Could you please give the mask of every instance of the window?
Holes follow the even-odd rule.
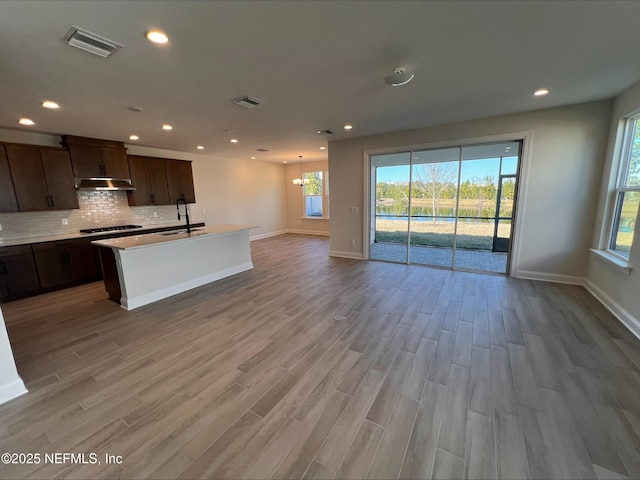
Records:
[[[629,253],[633,240],[640,202],[640,114],[629,118],[627,122],[623,142],[616,189],[616,200],[612,218],[612,225],[608,249],[611,252],[627,259],[629,258]]]
[[[304,172],[304,207],[305,217],[318,218],[328,218],[327,212],[328,200],[327,172],[319,171]]]

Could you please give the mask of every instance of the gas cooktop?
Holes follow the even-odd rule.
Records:
[[[143,227],[140,225],[123,225],[119,226],[116,226],[96,228],[86,229],[80,230],[80,233],[86,234],[106,232],[125,230],[135,229]]]

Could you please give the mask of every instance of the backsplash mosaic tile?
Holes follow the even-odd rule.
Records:
[[[176,213],[176,207],[172,205],[129,207],[126,192],[120,191],[99,192],[79,191],[78,196],[80,209],[32,212],[0,213],[0,223],[2,227],[0,234],[0,239],[7,240],[26,238],[57,234],[76,233],[81,229],[129,224],[150,225],[177,222]],[[68,219],[68,225],[62,225],[62,218]]]

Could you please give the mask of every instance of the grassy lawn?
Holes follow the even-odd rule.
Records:
[[[454,226],[453,222],[412,222],[411,244],[451,248],[453,246]],[[494,223],[476,223],[458,222],[457,248],[492,250]],[[402,220],[377,219],[376,224],[376,242],[407,244],[407,220]],[[509,225],[501,225],[499,232],[501,237],[509,237]]]

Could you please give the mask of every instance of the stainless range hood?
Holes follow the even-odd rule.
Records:
[[[137,189],[133,186],[130,179],[97,178],[75,178],[75,187],[77,190],[88,191],[133,191]]]

